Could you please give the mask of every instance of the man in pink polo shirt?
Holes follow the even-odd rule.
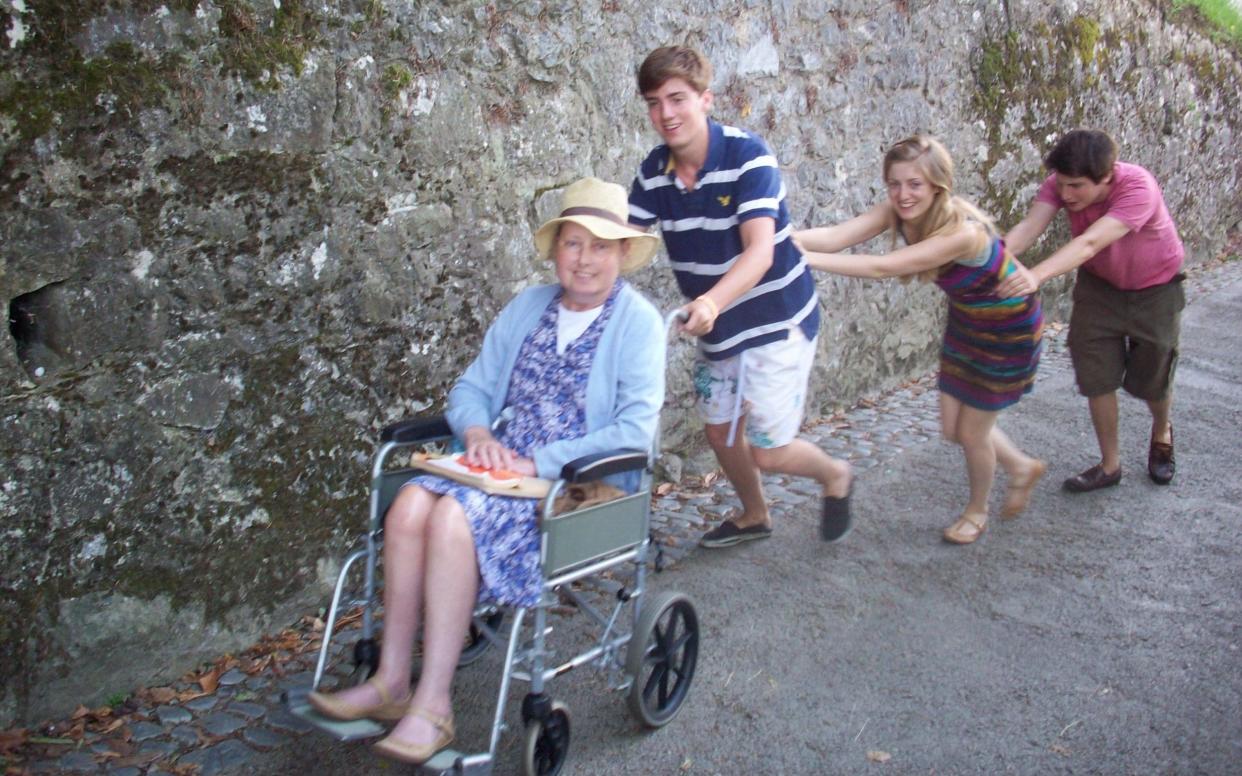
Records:
[[[1122,388],[1148,405],[1152,421],[1147,473],[1156,484],[1169,484],[1175,473],[1171,411],[1173,377],[1177,361],[1180,313],[1185,303],[1181,284],[1184,249],[1157,182],[1144,167],[1117,161],[1117,144],[1105,132],[1079,129],[1066,133],[1046,157],[1043,164],[1051,173],[1041,186],[1026,217],[1005,236],[1006,245],[1015,256],[1028,248],[1047,228],[1060,208],[1066,210],[1073,239],[1030,270],[1022,267],[999,285],[997,292],[1010,297],[1033,293],[1044,281],[1078,268],[1068,340],[1079,391],[1086,396],[1101,455],[1101,462],[1063,482],[1065,491],[1086,492],[1119,484],[1122,474],[1119,451],[1117,388]]]

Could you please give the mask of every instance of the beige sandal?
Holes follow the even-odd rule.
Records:
[[[431,742],[424,744],[409,743],[391,735],[373,745],[373,749],[379,754],[392,759],[416,765],[424,763],[454,740],[455,734],[452,716],[442,717],[422,708],[415,707],[408,710],[408,715],[419,717],[429,722],[438,732],[438,736]]]
[[[349,721],[365,718],[388,721],[401,719],[406,714],[413,695],[412,691],[402,698],[394,700],[386,689],[375,677],[371,677],[365,684],[374,687],[379,694],[380,703],[368,705],[357,705],[342,701],[337,697],[340,693],[323,694],[318,692],[311,692],[308,697],[309,704],[322,715],[336,720]]]
[[[944,530],[943,535],[945,540],[951,543],[962,545],[973,543],[983,534],[986,529],[988,519],[986,514],[970,513],[963,513],[956,522]]]
[[[1047,464],[1041,460],[1035,460],[1029,475],[1022,480],[1011,478],[1004,502],[1000,514],[1001,519],[1008,519],[1016,517],[1024,511],[1028,505],[1034,487],[1047,471]]]

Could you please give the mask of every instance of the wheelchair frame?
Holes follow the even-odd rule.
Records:
[[[683,593],[665,592],[646,600],[646,566],[653,543],[650,533],[651,470],[656,452],[614,451],[585,457],[566,464],[541,504],[539,519],[543,581],[538,605],[528,608],[514,607],[507,638],[499,628],[506,609],[484,603],[474,610],[469,643],[464,650],[459,669],[478,659],[490,644],[505,646],[504,666],[487,751],[467,754],[447,748],[422,765],[424,774],[490,774],[502,731],[506,730],[505,707],[513,679],[530,684],[520,710],[527,737],[522,757],[526,773],[546,776],[559,773],[567,758],[570,730],[568,710],[544,691],[550,679],[589,664],[607,672],[611,689],[628,690],[630,711],[645,727],[661,727],[676,715],[689,690],[697,663],[699,628],[694,604]],[[442,416],[404,421],[384,429],[371,472],[370,521],[363,547],[347,556],[337,576],[311,687],[287,691],[286,708],[318,729],[344,741],[380,736],[387,730],[369,719],[343,722],[322,717],[310,707],[305,696],[319,688],[325,674],[336,623],[343,608],[362,605],[362,636],[354,645],[355,682],[370,676],[378,666],[374,611],[381,601],[377,575],[385,512],[401,486],[418,470],[385,470],[395,452],[452,438],[452,431]],[[548,609],[567,599],[601,629],[595,645],[557,665],[546,643]],[[605,503],[558,515],[551,513],[556,496],[569,484],[586,482],[625,472],[639,472],[641,485],[636,492]],[[634,588],[617,590],[611,612],[599,610],[570,584],[628,563],[634,564]],[[344,600],[351,571],[357,562],[364,561],[362,596]],[[533,625],[524,637],[524,626],[533,608]],[[628,605],[632,614],[628,629],[622,615]],[[656,571],[661,567],[662,554],[656,545]]]

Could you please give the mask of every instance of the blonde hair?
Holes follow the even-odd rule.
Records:
[[[890,227],[892,231],[892,246],[896,247],[898,236],[905,236],[909,243],[916,243],[934,236],[951,233],[963,228],[970,220],[979,223],[991,237],[997,234],[996,226],[990,217],[970,202],[953,194],[953,161],[946,148],[934,137],[917,134],[897,142],[886,152],[883,162],[883,177],[887,182],[892,165],[899,162],[913,163],[934,191],[931,207],[915,221],[906,223],[906,232],[901,232],[901,224],[895,213],[890,213]],[[912,276],[929,283],[939,273],[939,267],[901,278],[906,283]]]

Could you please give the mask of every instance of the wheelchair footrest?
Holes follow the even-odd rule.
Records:
[[[492,772],[492,756],[487,752],[469,755],[450,749],[444,749],[437,753],[429,760],[422,765],[419,772],[425,776],[489,776]]]
[[[282,699],[289,713],[340,741],[352,741],[383,736],[388,732],[386,728],[369,719],[346,721],[335,720],[322,716],[310,706],[307,700],[310,687],[291,689],[282,694]]]

